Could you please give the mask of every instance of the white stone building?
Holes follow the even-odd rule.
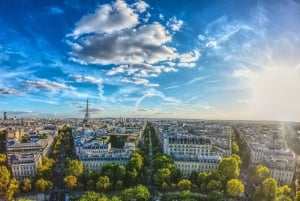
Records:
[[[21,181],[26,178],[32,178],[36,175],[38,166],[42,161],[42,156],[39,154],[34,154],[30,153],[28,154],[20,154],[12,155],[9,160],[11,161],[11,169],[13,177],[20,181]]]

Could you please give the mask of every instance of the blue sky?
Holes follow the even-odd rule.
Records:
[[[300,4],[294,0],[257,1],[253,0],[235,1],[190,0],[160,1],[101,1],[59,0],[55,1],[23,0],[0,1],[0,112],[7,111],[10,116],[53,117],[82,117],[86,99],[90,100],[92,117],[135,117],[229,119],[255,119],[300,121]]]

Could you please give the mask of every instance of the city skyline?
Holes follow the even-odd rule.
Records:
[[[85,111],[86,100],[89,99],[91,118],[104,117],[130,117],[210,119],[236,119],[300,121],[300,25],[297,21],[300,17],[300,4],[294,0],[274,1],[223,1],[171,1],[174,3],[150,1],[65,1],[5,1],[0,3],[0,88],[0,112],[7,112],[9,116],[28,117],[82,117]]]

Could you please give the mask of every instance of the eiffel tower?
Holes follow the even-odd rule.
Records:
[[[83,122],[87,124],[87,122],[88,124],[90,120],[89,107],[89,103],[87,98],[86,111],[85,116]]]

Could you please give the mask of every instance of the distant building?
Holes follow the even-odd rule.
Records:
[[[39,154],[42,156],[48,155],[47,154],[47,152],[48,140],[44,139],[41,139],[36,142],[22,143],[18,142],[20,141],[14,141],[14,140],[6,142],[6,151],[7,159],[10,159],[13,155],[28,154]],[[11,167],[11,160],[8,160],[8,166]]]
[[[280,185],[288,184],[292,184],[294,176],[296,169],[296,156],[293,151],[288,149],[286,141],[280,140],[274,140],[274,134],[278,134],[279,130],[276,125],[245,124],[244,125],[240,125],[236,128],[240,134],[242,140],[247,143],[247,148],[249,152],[250,160],[252,166],[263,165],[269,168],[271,177],[276,179]]]
[[[19,154],[11,155],[9,159],[11,165],[11,169],[13,177],[20,181],[21,181],[26,178],[32,178],[36,175],[38,166],[42,161],[42,156],[39,154],[35,154],[29,153],[31,154]]]
[[[180,169],[181,172],[183,176],[188,176],[193,172],[198,172],[196,173],[205,172],[211,172],[216,171],[222,158],[221,156],[215,155],[210,156],[192,155],[184,155],[176,154],[172,156],[172,157],[174,161],[176,168]]]
[[[9,119],[7,117],[7,112],[4,112],[4,116],[3,119],[5,120]]]
[[[216,170],[220,161],[221,161],[222,157],[216,153],[213,153],[213,147],[210,140],[207,138],[199,136],[191,136],[178,135],[174,136],[165,137],[163,145],[164,147],[164,152],[172,157],[177,168],[181,171],[184,176],[189,176],[193,171],[198,172],[211,172]]]

